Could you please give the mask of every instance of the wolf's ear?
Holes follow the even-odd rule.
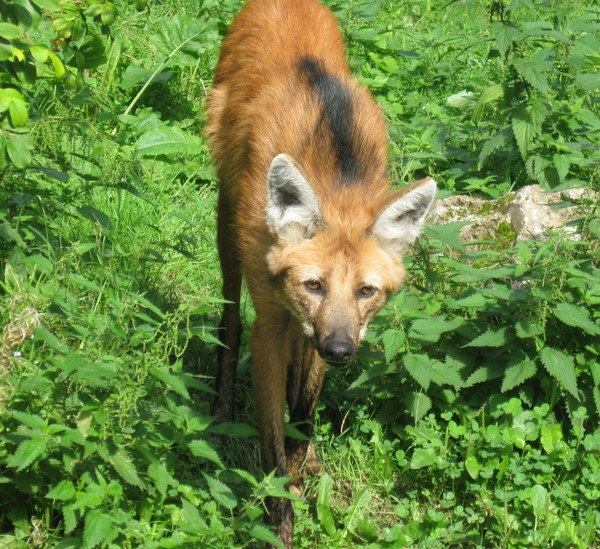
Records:
[[[400,190],[400,196],[391,201],[379,214],[372,227],[371,232],[385,247],[396,253],[401,253],[414,242],[421,232],[425,218],[435,196],[437,186],[435,180],[427,178],[416,182],[406,189]]]
[[[311,237],[320,224],[321,216],[319,202],[310,184],[302,174],[290,156],[283,154],[279,154],[272,160],[268,174],[268,196],[266,212],[268,225],[272,233],[279,238],[289,240],[299,240]]]

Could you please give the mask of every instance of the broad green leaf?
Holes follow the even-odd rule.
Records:
[[[561,351],[550,347],[544,347],[541,352],[541,361],[548,372],[559,382],[561,386],[571,394],[575,399],[579,399],[577,385],[575,369],[573,359]]]
[[[218,434],[233,438],[245,438],[257,436],[257,429],[248,423],[240,423],[224,422],[210,427],[210,433]]]
[[[449,321],[446,320],[442,317],[433,317],[431,318],[421,319],[415,320],[411,326],[409,333],[409,338],[414,339],[428,343],[433,343],[437,342],[443,333],[449,332],[453,331],[464,324],[464,320],[457,317]]]
[[[585,309],[572,304],[560,303],[553,309],[553,314],[564,323],[570,326],[580,328],[591,335],[600,335],[600,327],[589,318],[589,312]]]
[[[593,73],[580,73],[575,77],[577,82],[583,89],[587,91],[600,90],[600,73],[597,72]]]
[[[506,392],[518,386],[535,375],[537,368],[535,361],[528,358],[522,353],[520,353],[520,359],[516,359],[509,364],[505,371],[504,377],[502,383],[501,392]]]
[[[144,489],[144,484],[139,476],[131,458],[125,451],[121,449],[114,453],[109,455],[108,459],[111,464],[119,475],[128,483],[141,489]]]
[[[70,480],[62,480],[52,489],[47,493],[45,497],[49,499],[59,500],[64,501],[71,499],[75,496],[76,492],[75,486],[73,484]]]
[[[419,421],[428,413],[432,406],[432,402],[429,396],[425,393],[412,391],[406,396],[406,403],[410,413],[415,422]]]
[[[213,447],[206,441],[201,439],[198,439],[188,443],[188,447],[193,455],[196,457],[200,457],[206,459],[215,463],[221,467],[224,467],[219,455]]]
[[[238,501],[235,495],[229,487],[215,477],[207,474],[203,474],[208,484],[210,494],[217,503],[226,508],[232,510],[238,505]]]
[[[473,112],[472,118],[474,123],[477,125],[480,121],[484,106],[489,103],[497,100],[504,96],[504,87],[500,84],[494,84],[484,89],[478,99]]]
[[[51,12],[60,9],[60,5],[59,0],[31,0],[33,3],[43,10],[49,11]]]
[[[46,452],[47,446],[46,440],[41,435],[24,441],[18,447],[15,453],[6,460],[7,466],[16,468],[19,471],[27,467]]]
[[[426,234],[438,240],[443,244],[457,250],[463,250],[464,246],[461,240],[461,229],[471,223],[469,222],[464,222],[461,221],[457,222],[452,222],[439,225],[428,225],[425,229]]]
[[[168,126],[162,126],[162,127],[152,130],[141,135],[137,143],[137,147],[138,153],[142,156],[158,156],[162,155],[167,156],[178,154],[182,154],[197,155],[201,148],[201,143],[199,138],[185,132],[179,128]]]
[[[539,484],[535,484],[531,489],[531,500],[532,506],[534,513],[538,519],[546,519],[550,505],[550,496],[546,488]]]
[[[113,523],[111,516],[103,510],[99,509],[95,509],[90,511],[86,514],[83,535],[83,540],[86,548],[92,548],[100,545],[104,545],[109,543],[117,536],[118,532]]]
[[[549,454],[556,449],[558,445],[563,441],[563,435],[561,426],[558,422],[550,425],[545,423],[541,427],[541,434],[540,439],[543,447],[547,454]]]
[[[515,325],[515,329],[517,337],[522,338],[531,338],[543,334],[544,329],[542,324],[538,323],[533,320],[529,319],[520,319]]]
[[[317,517],[321,525],[329,536],[334,536],[336,531],[335,522],[331,510],[331,496],[333,484],[330,475],[324,472],[319,480],[318,487],[316,505]]]
[[[43,46],[34,45],[30,47],[30,52],[35,61],[39,63],[45,63],[49,56],[49,49]]]
[[[410,466],[411,469],[419,469],[432,466],[437,462],[437,450],[433,448],[416,448],[411,459]]]
[[[458,370],[462,366],[458,363],[455,364],[443,363],[435,361],[431,369],[431,382],[440,385],[446,384],[458,389],[463,386],[464,382]]]
[[[4,22],[0,22],[0,36],[8,41],[23,39],[23,34],[19,28],[19,27],[11,23]]]
[[[465,90],[461,90],[463,91],[450,95],[446,100],[447,104],[455,108],[463,109],[474,103],[474,96],[473,92]]]
[[[481,466],[475,456],[471,455],[472,456],[467,457],[465,461],[465,468],[470,477],[475,480],[477,479],[481,470]]]
[[[24,101],[14,100],[10,103],[9,110],[12,125],[15,127],[19,127],[23,126],[27,123],[28,117],[27,103]]]
[[[66,69],[61,59],[53,52],[50,50],[48,54],[53,65],[55,78],[60,80],[66,73]]]
[[[480,335],[464,346],[465,347],[500,347],[505,345],[512,340],[511,334],[506,326],[501,328],[491,329]]]
[[[171,373],[164,367],[151,367],[149,371],[155,377],[161,381],[172,390],[189,400],[190,396],[183,380],[182,377],[176,376]]]
[[[404,356],[403,363],[406,369],[409,373],[421,386],[425,391],[429,388],[433,363],[431,359],[426,354],[416,354],[408,353]]]
[[[33,145],[31,138],[27,135],[19,134],[14,134],[9,137],[6,147],[6,150],[11,161],[18,169],[23,169],[30,165],[32,160],[31,152]]]

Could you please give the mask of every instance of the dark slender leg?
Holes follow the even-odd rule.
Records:
[[[240,315],[240,299],[242,276],[232,206],[225,193],[221,189],[219,193],[217,223],[217,241],[220,261],[223,278],[223,296],[228,302],[224,306],[219,333],[219,339],[223,345],[218,350],[218,360],[216,382],[216,389],[218,393],[214,400],[212,412],[216,417],[216,422],[232,421],[234,417],[235,385],[241,333],[242,329]]]

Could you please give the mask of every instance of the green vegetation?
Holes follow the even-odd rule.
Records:
[[[289,496],[280,480],[260,473],[251,401],[248,348],[241,354],[238,424],[215,426],[209,414],[220,299],[220,279],[214,242],[215,179],[203,135],[203,104],[223,36],[242,0],[144,1],[6,0],[0,4],[0,327],[0,547],[242,547],[275,540],[261,520],[267,495]],[[504,245],[464,246],[458,239],[459,226],[431,226],[407,259],[410,281],[375,321],[355,365],[329,371],[319,411],[315,446],[325,466],[320,477],[308,479],[304,500],[295,502],[297,547],[599,547],[600,541],[600,203],[582,199],[577,241],[557,232],[542,242],[513,242],[507,230]],[[433,174],[446,194],[459,191],[495,197],[534,181],[551,190],[579,184],[600,191],[600,10],[596,2],[456,1],[335,0],[327,2],[341,19],[355,73],[372,89],[390,121],[392,174],[399,183]],[[245,317],[251,323],[251,303],[246,303]]]

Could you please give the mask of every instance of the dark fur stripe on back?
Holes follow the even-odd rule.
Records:
[[[357,179],[359,175],[359,165],[355,153],[353,138],[354,127],[353,122],[353,104],[350,92],[339,79],[328,73],[322,63],[317,59],[310,57],[305,57],[300,60],[299,65],[300,70],[308,76],[309,83],[323,104],[323,113],[330,130],[336,158],[340,167],[343,182],[350,182]]]

